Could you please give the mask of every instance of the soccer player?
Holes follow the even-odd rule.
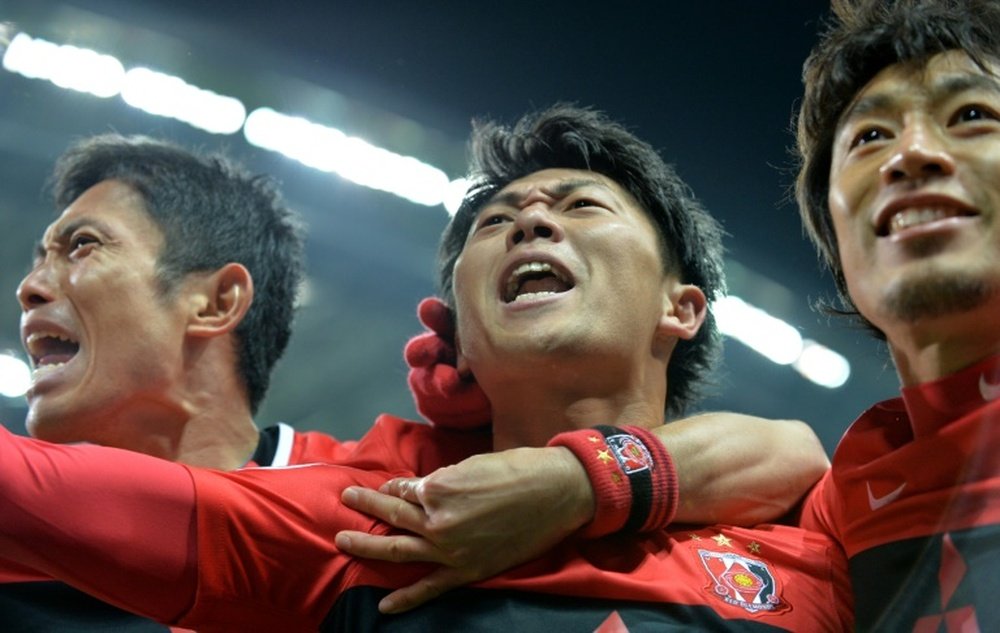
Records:
[[[36,365],[34,385],[29,393],[29,430],[37,437],[59,442],[89,441],[215,469],[337,461],[354,445],[318,433],[297,433],[284,423],[258,431],[252,417],[266,390],[269,373],[288,340],[295,288],[301,275],[301,240],[295,220],[268,179],[251,175],[221,156],[200,156],[176,146],[146,138],[106,135],[84,140],[67,151],[57,163],[53,180],[57,208],[66,210],[40,244],[36,265],[19,288],[25,344]],[[673,452],[686,502],[677,517],[699,522],[722,516],[731,521],[761,520],[781,514],[820,473],[825,460],[807,427],[796,422],[757,425],[762,421],[728,414],[675,423],[657,430]],[[546,458],[524,466],[513,453],[498,453],[472,463],[477,484],[500,481],[513,492],[500,503],[458,504],[443,535],[451,543],[471,536],[484,541],[483,522],[521,514],[525,503],[542,506],[533,510],[540,526],[548,516],[556,532],[536,544],[538,530],[518,539],[520,549],[535,551],[579,526],[547,508],[545,495],[559,496],[573,489],[592,505],[594,496],[580,467],[565,449],[551,448]],[[149,629],[156,625],[92,599],[60,583],[22,576],[0,584],[0,622],[5,630],[48,628]],[[445,399],[453,412],[458,398],[416,383],[413,390],[421,408],[430,412]],[[520,561],[495,545],[490,569],[500,570]],[[440,426],[466,426],[489,419],[457,415],[435,420]],[[456,465],[447,474],[468,480],[466,466]],[[437,336],[423,336],[420,344],[441,346],[445,342]],[[431,596],[425,593],[410,600],[410,606]],[[519,534],[509,529],[502,534],[509,539]],[[529,490],[528,482],[545,484]]]
[[[901,0],[889,2],[835,2],[835,19],[804,66],[805,93],[797,125],[802,163],[797,192],[805,225],[833,273],[847,308],[887,342],[902,385],[901,397],[874,405],[851,426],[835,453],[832,468],[806,504],[803,525],[828,531],[842,543],[849,559],[859,631],[987,631],[1000,627],[997,568],[1000,563],[1000,334],[1000,28],[1000,4],[988,0]]]
[[[688,399],[710,366],[718,336],[707,303],[722,289],[720,230],[651,148],[596,112],[560,107],[523,119],[513,130],[487,125],[476,132],[476,182],[444,238],[442,288],[456,306],[459,369],[471,373],[492,402],[492,430],[478,433],[415,424],[385,414],[340,464],[218,473],[109,449],[53,446],[2,434],[0,444],[0,537],[6,573],[38,571],[67,580],[113,602],[164,621],[208,629],[362,630],[384,625],[402,628],[480,630],[620,627],[647,623],[664,626],[839,630],[849,625],[842,562],[829,539],[798,528],[770,524],[753,529],[717,525],[666,530],[677,509],[676,469],[653,432],[672,398]],[[397,475],[424,476],[449,465],[475,463],[491,451],[513,451],[529,464],[551,459],[553,448],[574,454],[579,461],[552,460],[559,470],[584,467],[598,492],[596,501],[580,493],[579,477],[548,509],[584,529],[535,561],[397,616],[378,611],[381,597],[426,575],[428,565],[399,565],[348,558],[332,542],[338,531],[389,533],[391,527],[338,504],[339,493],[350,485],[376,486]],[[511,520],[548,530],[534,515]],[[96,500],[103,503],[100,516],[89,512]],[[624,528],[633,534],[601,538]],[[57,526],[80,525],[71,534]]]

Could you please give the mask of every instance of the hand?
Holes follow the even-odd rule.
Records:
[[[342,531],[336,536],[336,546],[344,552],[355,556],[395,562],[435,562],[443,566],[410,586],[396,590],[381,601],[378,608],[386,614],[407,611],[455,587],[482,580],[539,556],[594,517],[594,496],[583,467],[567,448],[544,448],[520,448],[491,454],[477,455],[421,478],[400,478],[389,481],[377,491],[354,486],[343,492],[343,504],[411,533],[402,535],[378,536],[356,531]]]
[[[491,420],[491,406],[485,394],[472,377],[459,375],[456,365],[456,351],[454,345],[454,325],[450,310],[441,300],[435,297],[429,297],[422,300],[418,306],[418,318],[429,330],[410,339],[404,348],[404,357],[410,368],[408,382],[418,410],[427,420],[438,426],[452,428],[473,428],[488,425]]]

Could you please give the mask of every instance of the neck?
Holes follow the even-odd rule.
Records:
[[[145,416],[135,411],[130,415],[134,430],[125,444],[117,444],[122,448],[138,451],[173,461],[195,466],[226,470],[238,468],[247,463],[259,442],[259,433],[251,414],[246,391],[234,368],[236,364],[231,349],[216,340],[210,344],[200,347],[197,354],[191,354],[198,362],[186,363],[183,375],[178,377],[166,400],[169,404],[170,416]]]
[[[889,333],[889,347],[903,386],[911,386],[939,379],[971,365],[989,356],[1000,353],[1000,331],[995,326],[994,320],[978,312],[958,315],[953,314],[937,319],[929,319],[913,324],[909,324],[895,332]]]
[[[605,424],[619,426],[627,424],[651,428],[663,423],[666,393],[665,366],[660,363],[651,363],[637,372],[617,371],[604,366],[597,371],[562,371],[549,365],[536,372],[523,371],[511,372],[509,380],[499,380],[483,386],[493,405],[493,445],[495,451],[526,446],[543,446],[557,433]]]

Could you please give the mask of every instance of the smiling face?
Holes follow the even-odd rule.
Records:
[[[17,288],[22,311],[21,338],[34,364],[33,381],[27,395],[29,406],[27,429],[38,438],[62,442],[84,440],[115,445],[115,426],[126,423],[130,415],[161,411],[181,367],[185,314],[177,294],[173,300],[162,295],[156,272],[157,259],[163,246],[162,232],[144,209],[142,198],[134,189],[118,181],[103,181],[79,196],[45,232],[33,268]]]
[[[829,204],[849,293],[860,312],[893,340],[901,328],[933,322],[939,336],[946,324],[935,319],[958,315],[974,315],[985,309],[1000,315],[1000,134],[1000,83],[995,76],[983,72],[962,52],[952,51],[932,57],[925,66],[895,65],[884,69],[859,93],[837,127],[830,178]]]
[[[635,362],[635,358],[650,355],[661,317],[670,310],[671,291],[678,285],[674,277],[666,275],[656,228],[635,200],[611,179],[597,173],[570,169],[547,169],[511,182],[482,207],[472,226],[454,269],[458,332],[462,354],[477,377],[499,368],[509,370],[520,358],[549,359],[586,356],[608,362]]]

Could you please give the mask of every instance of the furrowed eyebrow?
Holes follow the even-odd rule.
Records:
[[[562,198],[579,189],[592,186],[599,187],[613,193],[613,190],[605,183],[594,178],[587,178],[583,177],[562,181],[551,188],[547,187],[542,190],[557,198]],[[484,207],[489,205],[500,204],[507,206],[518,207],[520,202],[524,198],[523,194],[513,191],[509,191],[497,194],[488,200]]]
[[[109,233],[109,229],[103,222],[90,218],[80,218],[66,223],[59,231],[56,235],[53,241],[57,243],[63,243],[68,241],[72,234],[80,228],[86,226],[92,226],[105,234]],[[36,242],[34,249],[34,261],[36,263],[44,258],[48,249],[41,239]]]

